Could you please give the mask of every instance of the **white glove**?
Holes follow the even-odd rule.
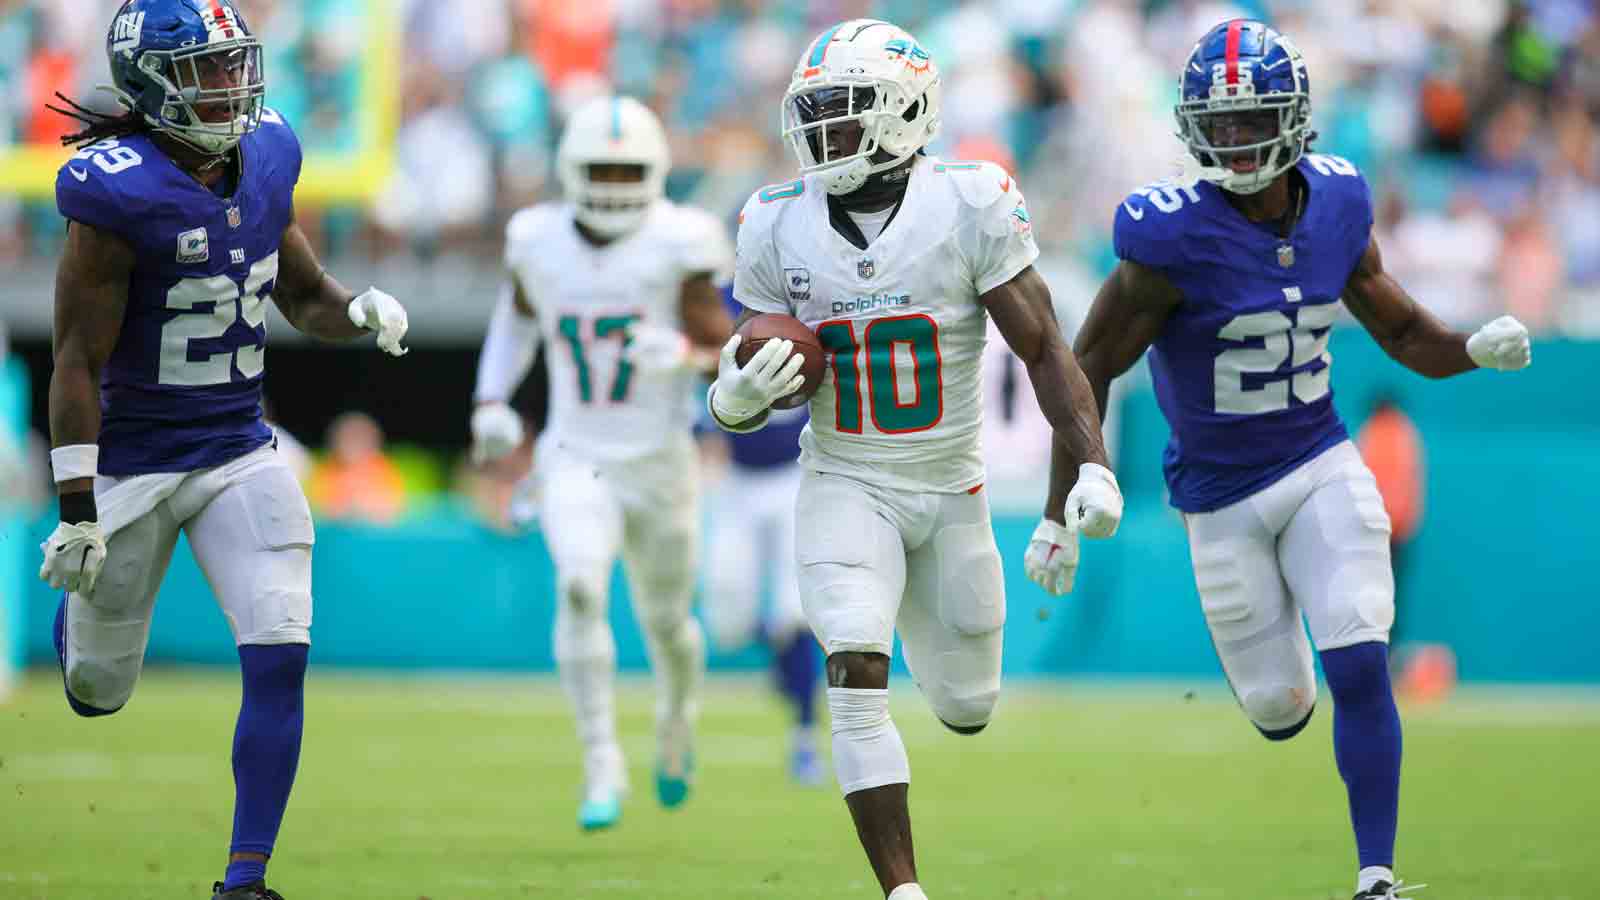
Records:
[[[713,414],[725,424],[736,425],[754,418],[770,408],[775,401],[799,389],[804,383],[804,377],[798,374],[804,362],[804,355],[793,353],[793,342],[786,340],[768,340],[755,353],[742,369],[736,363],[736,351],[743,338],[736,333],[722,348],[716,382],[712,387],[711,406]]]
[[[351,321],[357,326],[377,333],[377,345],[384,351],[394,356],[403,356],[408,351],[399,344],[408,330],[408,316],[402,305],[392,296],[374,287],[370,287],[367,291],[354,298],[347,306],[347,313]]]
[[[1466,340],[1466,350],[1473,362],[1480,367],[1504,371],[1519,370],[1531,364],[1531,349],[1528,329],[1514,317],[1508,315],[1497,318],[1481,328]]]
[[[622,355],[642,373],[653,374],[665,374],[689,367],[690,343],[684,334],[670,327],[636,323],[628,329],[628,340],[624,345]]]
[[[1078,480],[1069,493],[1066,502],[1066,519],[1087,537],[1102,538],[1114,535],[1120,523],[1123,509],[1123,500],[1115,476],[1105,467],[1092,463],[1085,463],[1080,466]]]
[[[1030,539],[1024,558],[1024,566],[1027,576],[1050,594],[1060,596],[1072,590],[1079,559],[1078,534],[1076,529],[1043,517]]]
[[[83,594],[92,592],[106,558],[106,543],[100,523],[93,521],[74,524],[62,521],[40,546],[44,553],[44,560],[38,575],[53,589],[62,589]]]
[[[499,459],[509,454],[522,443],[524,431],[521,417],[508,404],[496,402],[481,405],[475,408],[471,418],[471,429],[473,440],[471,459],[474,465]]]

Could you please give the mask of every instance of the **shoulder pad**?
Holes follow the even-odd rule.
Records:
[[[1197,211],[1210,202],[1215,189],[1205,184],[1183,185],[1168,181],[1158,181],[1135,190],[1117,207],[1113,228],[1113,245],[1118,258],[1158,268],[1174,265],[1180,260],[1185,244],[1184,235]]]
[[[767,185],[752,193],[739,214],[738,221],[740,230],[770,228],[784,209],[792,206],[795,200],[814,190],[822,190],[811,179],[800,179]]]
[[[518,243],[543,238],[560,218],[561,204],[541,203],[533,206],[523,208],[512,215],[506,226],[506,239],[508,243]]]
[[[995,205],[1006,195],[1017,191],[1014,179],[999,165],[989,162],[935,162],[931,169],[934,174],[949,178],[958,195],[965,204],[975,209],[987,209]]]
[[[115,232],[125,232],[135,227],[147,207],[159,200],[152,191],[139,189],[147,179],[144,168],[148,158],[157,152],[145,142],[135,137],[102,141],[82,148],[60,167],[56,181],[57,208],[63,217]]]

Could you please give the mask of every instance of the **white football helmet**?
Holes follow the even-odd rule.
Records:
[[[799,60],[782,105],[783,136],[799,160],[802,174],[819,174],[829,194],[842,195],[860,188],[872,174],[896,167],[929,143],[940,123],[941,78],[930,56],[908,32],[887,22],[858,18],[831,27],[810,44]]]
[[[632,231],[642,223],[653,205],[664,197],[665,180],[670,164],[666,135],[658,118],[645,105],[629,97],[611,96],[589,100],[570,117],[557,151],[557,173],[568,199],[575,205],[577,221],[601,235],[614,238]],[[598,181],[593,178],[593,167],[602,165],[629,165],[642,167],[642,177],[636,181]]]

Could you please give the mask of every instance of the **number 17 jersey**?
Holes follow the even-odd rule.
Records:
[[[981,365],[987,322],[979,296],[1008,281],[1033,263],[1038,254],[1023,197],[1008,173],[991,163],[946,163],[924,155],[915,161],[900,208],[876,238],[861,248],[835,224],[840,215],[815,177],[762,189],[749,199],[740,217],[734,297],[748,309],[792,315],[814,330],[830,362],[822,384],[810,402],[810,421],[800,438],[802,465],[813,471],[846,475],[889,489],[922,493],[953,493],[973,489],[985,480],[979,435],[982,414]]]
[[[1348,437],[1333,405],[1329,380],[1332,357],[1325,347],[1342,292],[1369,243],[1373,218],[1367,184],[1353,165],[1338,157],[1310,154],[1295,166],[1308,189],[1303,211],[1289,238],[1245,219],[1209,181],[1187,188],[1162,181],[1132,193],[1115,214],[1114,241],[1117,257],[1158,270],[1183,296],[1149,351],[1149,364],[1158,402],[1171,430],[1163,466],[1173,506],[1186,512],[1208,512],[1228,506],[1271,485],[1309,459]]]

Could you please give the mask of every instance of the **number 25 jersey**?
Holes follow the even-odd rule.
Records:
[[[1183,296],[1148,353],[1157,400],[1172,432],[1163,463],[1172,504],[1184,512],[1205,512],[1225,507],[1268,487],[1306,461],[1348,437],[1333,405],[1329,380],[1332,358],[1325,348],[1343,290],[1368,245],[1373,218],[1368,187],[1355,167],[1339,157],[1309,154],[1295,166],[1309,188],[1303,211],[1289,238],[1245,219],[1209,181],[1188,188],[1161,181],[1131,194],[1116,212],[1114,240],[1117,257],[1160,271]]]
[[[914,164],[900,208],[878,236],[862,249],[840,232],[822,183],[814,177],[762,189],[749,199],[741,215],[733,297],[750,310],[793,315],[815,331],[828,357],[827,375],[810,402],[811,420],[800,437],[802,464],[813,471],[847,475],[896,491],[951,493],[973,489],[985,480],[979,433],[981,421],[981,363],[987,316],[977,298],[1021,273],[1039,255],[1022,195],[1006,171],[990,163],[947,163],[921,155]]]
[[[219,196],[176,165],[147,135],[138,134],[85,146],[59,170],[56,187],[58,210],[64,217],[123,239],[135,255],[120,332],[102,377],[99,471],[107,476],[189,471],[221,465],[269,442],[272,433],[261,420],[261,393],[265,361],[266,305],[276,281],[280,240],[292,217],[292,195],[302,166],[298,139],[275,111],[265,110],[259,127],[238,144],[239,178],[232,196]]]

